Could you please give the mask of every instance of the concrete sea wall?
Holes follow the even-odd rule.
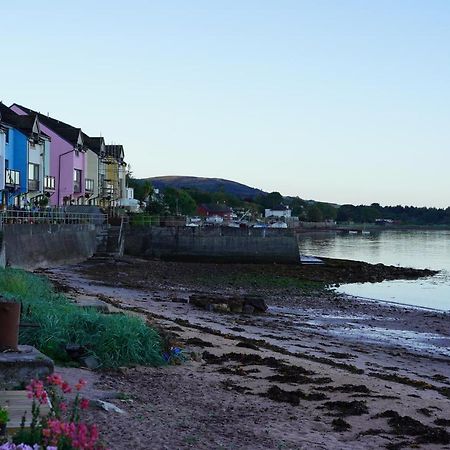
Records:
[[[297,239],[293,233],[288,230],[264,229],[240,229],[221,227],[202,228],[188,227],[134,227],[128,230],[125,240],[125,253],[133,256],[144,257],[152,257],[171,260],[238,262],[265,263],[299,263],[299,252]]]
[[[3,229],[3,236],[0,260],[0,264],[27,269],[33,269],[39,267],[47,267],[80,262],[90,257],[95,253],[97,246],[97,233],[94,225],[84,224],[4,224]]]

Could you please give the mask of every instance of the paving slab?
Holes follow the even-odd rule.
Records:
[[[17,391],[0,391],[0,406],[8,408],[9,418],[10,419],[7,424],[7,433],[12,434],[20,429],[23,416],[25,415],[25,428],[29,428],[32,416],[31,412],[32,410],[32,400],[27,397],[28,392],[24,390],[19,390]],[[42,416],[46,415],[50,411],[50,407],[47,403],[43,405],[40,405],[40,415]]]

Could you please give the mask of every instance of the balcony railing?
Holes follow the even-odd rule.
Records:
[[[7,210],[0,212],[0,231],[4,224],[92,224],[98,226],[104,226],[107,222],[107,215],[98,213],[74,213],[66,212],[64,208],[60,208],[43,211]]]
[[[28,182],[28,190],[31,191],[39,191],[39,184],[40,186],[39,180],[33,179],[29,179]]]
[[[20,172],[15,170],[7,169],[6,168],[5,175],[5,185],[9,187],[16,187],[20,185]]]
[[[55,190],[56,183],[55,182],[55,177],[53,176],[45,176],[44,179],[44,189],[47,190]]]
[[[90,193],[94,191],[94,180],[92,179],[85,179],[85,191]]]

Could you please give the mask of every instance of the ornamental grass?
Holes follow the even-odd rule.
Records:
[[[20,328],[20,344],[32,345],[48,356],[60,362],[71,361],[65,349],[67,344],[75,344],[84,347],[88,354],[95,356],[100,362],[102,368],[115,368],[120,366],[139,365],[158,366],[164,364],[161,339],[158,333],[150,327],[140,318],[123,314],[104,314],[92,309],[78,307],[72,303],[63,295],[55,292],[50,282],[45,278],[21,270],[0,268],[0,294],[7,298],[20,300],[22,304],[22,321],[38,326]]]

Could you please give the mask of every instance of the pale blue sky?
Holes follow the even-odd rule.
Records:
[[[108,142],[123,143],[135,176],[180,175],[211,176],[231,179],[270,191],[339,203],[369,203],[450,206],[450,0],[370,0],[251,1],[247,0],[163,1],[87,1],[27,0],[2,4],[0,14],[0,35],[2,51],[0,78],[0,98],[6,103],[18,102],[81,127],[90,135],[102,134]]]

